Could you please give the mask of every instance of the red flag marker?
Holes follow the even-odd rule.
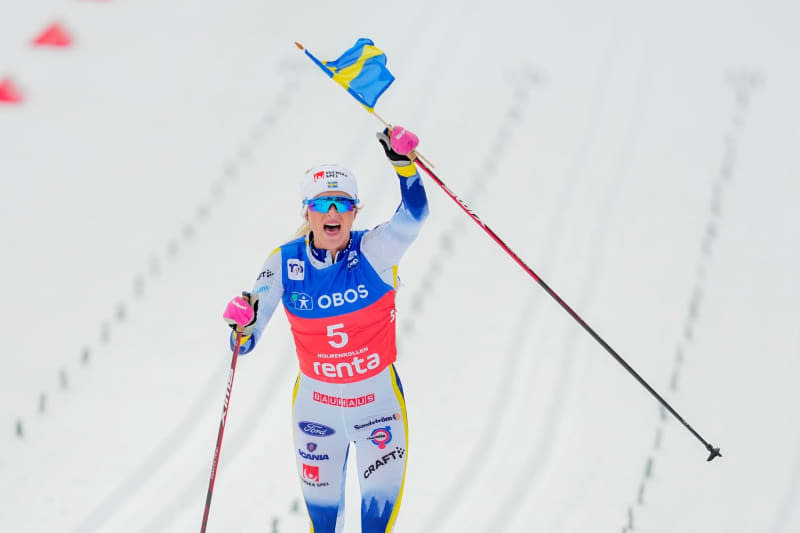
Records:
[[[10,78],[4,78],[0,83],[0,102],[5,103],[10,103],[14,104],[22,102],[23,98],[22,94],[18,88],[13,83]]]
[[[71,36],[63,26],[57,22],[52,24],[47,28],[32,41],[35,46],[45,46],[66,47],[72,44],[73,40]]]

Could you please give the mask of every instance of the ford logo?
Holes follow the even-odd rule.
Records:
[[[326,436],[334,434],[335,430],[327,426],[320,424],[306,421],[302,421],[298,423],[299,429],[304,433],[311,436]]]

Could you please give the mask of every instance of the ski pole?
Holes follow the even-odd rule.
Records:
[[[368,74],[361,80],[361,72],[364,67],[366,59],[374,56],[364,56],[365,45],[373,45],[373,41],[366,39],[359,39],[354,47],[345,52],[341,57],[333,62],[322,62],[315,57],[299,43],[295,42],[296,47],[305,53],[321,70],[360,102],[365,110],[377,118],[389,130],[393,129],[390,124],[374,111],[374,105],[380,95],[394,79],[385,67],[385,57],[381,51],[373,47],[370,53],[375,53],[375,57],[382,57],[381,61],[373,64]],[[433,165],[419,154],[412,151],[409,156],[415,159],[427,174],[479,225],[552,297],[645,388],[702,443],[710,453],[707,462],[721,455],[719,448],[715,448],[705,440],[636,372],[618,354],[527,265],[459,198],[430,170]],[[352,83],[356,79],[377,92],[372,94],[368,101],[363,91],[354,90]]]
[[[701,442],[710,453],[706,461],[711,461],[717,456],[721,457],[720,448],[715,448],[700,435],[673,409],[669,403],[665,400],[604,340],[550,287],[500,239],[498,235],[487,225],[451,190],[418,158],[416,162],[443,190],[452,199],[507,253],[554,299],[615,359],[680,422]]]
[[[237,330],[234,349],[227,381],[226,392],[220,423],[212,465],[210,478],[201,529],[201,533],[205,533],[208,519],[219,458],[231,393],[233,380],[242,340],[242,332],[240,326]]]

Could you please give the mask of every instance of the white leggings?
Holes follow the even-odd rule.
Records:
[[[293,421],[297,468],[307,508],[310,516],[312,533],[339,533],[343,526],[346,463],[350,446],[354,442],[361,493],[361,533],[384,533],[392,531],[400,506],[405,476],[407,441],[407,418],[402,386],[392,364],[375,376],[355,383],[337,384],[318,381],[301,373],[296,382],[293,398]]]

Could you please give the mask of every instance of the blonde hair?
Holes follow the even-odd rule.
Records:
[[[307,236],[310,233],[311,229],[310,223],[306,219],[299,228],[295,232],[291,240],[297,239],[303,236]]]

